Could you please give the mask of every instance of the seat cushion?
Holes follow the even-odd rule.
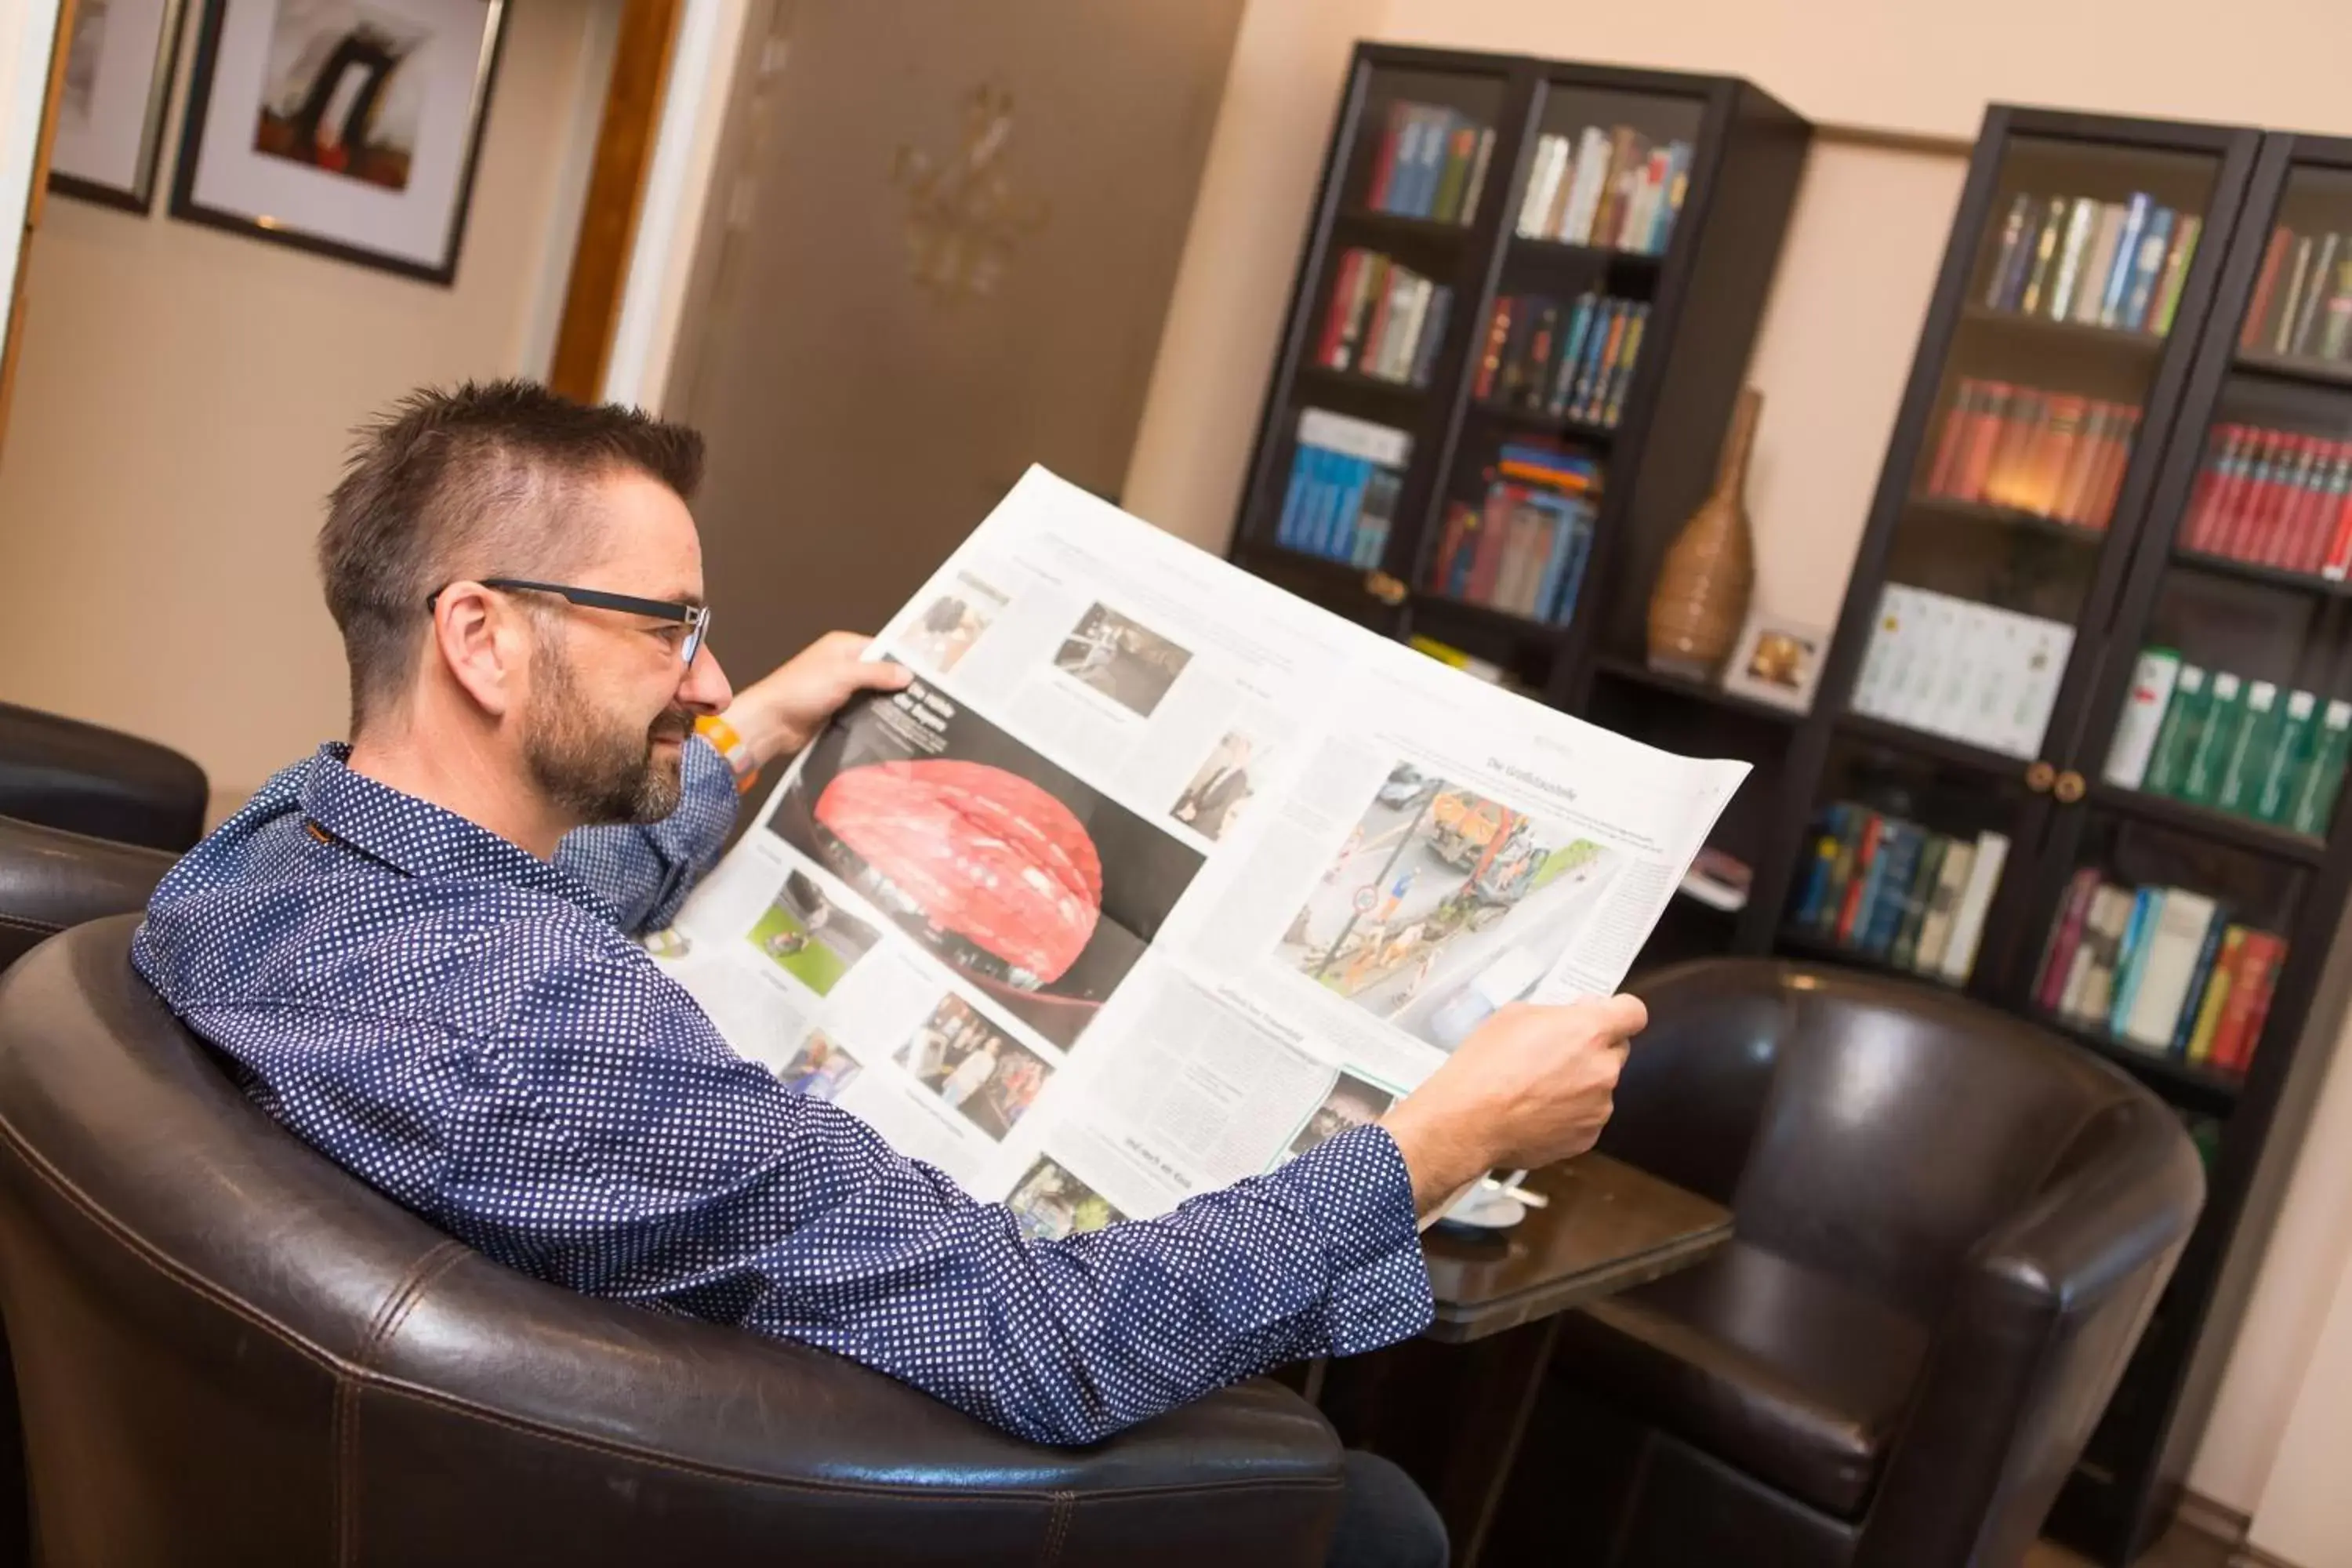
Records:
[[[1603,1393],[1648,1422],[1794,1497],[1840,1518],[1853,1519],[1864,1510],[1918,1375],[1929,1337],[1925,1325],[1830,1277],[1737,1240],[1704,1264],[1570,1313],[1563,1320],[1554,1372]]]

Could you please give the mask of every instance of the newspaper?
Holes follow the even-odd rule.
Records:
[[[1008,1200],[1029,1233],[1046,1238],[1165,1212],[1191,1195],[1274,1167],[1343,1128],[1378,1118],[1502,1003],[1607,994],[1617,988],[1748,766],[1664,754],[1484,683],[1297,599],[1034,467],[877,638],[874,652],[915,672],[905,691],[854,702],[795,762],[655,951],[735,1047],[800,1092],[831,1100],[982,1198]]]

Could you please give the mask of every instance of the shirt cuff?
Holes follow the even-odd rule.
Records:
[[[1359,1354],[1418,1334],[1433,1318],[1433,1303],[1422,1247],[1409,1172],[1400,1150],[1384,1128],[1369,1123],[1337,1135],[1286,1165],[1270,1179],[1284,1183],[1314,1217],[1324,1235],[1330,1272],[1325,1304],[1327,1352],[1334,1355]]]

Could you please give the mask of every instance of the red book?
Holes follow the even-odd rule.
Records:
[[[1957,470],[1980,395],[1980,384],[1973,378],[1962,378],[1944,423],[1940,438],[1924,489],[1926,494],[1940,496],[1951,494]]]
[[[2315,437],[2308,443],[2313,460],[2291,501],[2284,522],[2287,543],[2284,563],[2290,570],[2315,574],[2324,562],[2332,537],[2334,519],[2330,486],[2331,476],[2341,460],[2344,449],[2338,443]]]
[[[2287,228],[2276,227],[2266,249],[2257,285],[2242,327],[2241,349],[2254,350],[2261,340],[2261,328],[2266,317],[2280,269],[2293,243],[2294,236]]]
[[[2330,541],[2320,569],[2322,577],[2341,581],[2352,573],[2352,447],[2347,447],[2346,456],[2344,476],[2336,484],[2326,506]]]
[[[1990,456],[1982,489],[1982,500],[2009,507],[2018,504],[2026,455],[2049,417],[2049,396],[2035,389],[2021,389],[2014,396]]]
[[[2259,428],[2231,498],[2219,552],[2231,557],[2252,560],[2262,503],[2283,451],[2283,432]]]
[[[2101,470],[2107,449],[2108,433],[2118,424],[2119,407],[2103,401],[2093,401],[2088,406],[2080,437],[2075,443],[2060,482],[2052,515],[2062,521],[2080,525],[2085,524],[2095,479]]]
[[[1491,395],[1500,368],[1502,357],[1509,338],[1514,300],[1507,295],[1496,300],[1490,318],[1486,342],[1473,395],[1483,402]]]
[[[1498,483],[1490,486],[1486,497],[1480,544],[1464,597],[1475,604],[1488,603],[1499,575],[1510,525],[1518,505],[1528,493],[1524,486]]]
[[[2228,425],[2216,427],[2207,460],[2201,468],[2187,509],[2181,533],[2182,543],[2190,550],[2210,551],[2209,537],[2216,520],[2215,502],[2224,477],[2233,466],[2248,437],[2245,426]]]
[[[1856,918],[1868,880],[1868,875],[1881,839],[1885,818],[1874,812],[1869,814],[1864,829],[1859,837],[1852,872],[1846,889],[1836,929],[1836,940],[1841,944],[1850,944]]]
[[[1989,382],[1983,384],[1951,494],[1955,499],[1972,502],[1982,499],[1993,451],[2004,428],[2007,413],[2017,395],[2016,389],[2003,383]]]
[[[2080,868],[2071,880],[2059,914],[2053,923],[2052,939],[2044,949],[2035,987],[2035,1002],[2044,1012],[2055,1013],[2063,996],[2071,963],[2080,941],[2089,904],[2100,883],[2099,872],[2094,868]]]
[[[2310,439],[2295,433],[2282,433],[2280,446],[2269,479],[2259,500],[2248,559],[2263,565],[2279,566],[2285,561],[2286,542],[2284,522],[2295,491],[2297,476],[2309,460]]]
[[[1348,367],[1342,347],[1352,293],[1366,253],[1360,247],[1351,247],[1344,253],[1335,275],[1326,321],[1315,353],[1316,363],[1340,371]]]
[[[2223,1069],[2242,1074],[2251,1062],[2273,994],[2276,972],[2287,948],[2284,939],[2273,932],[2248,931],[2211,1047],[2210,1060]]]
[[[1389,105],[1386,129],[1379,148],[1366,198],[1366,205],[1372,210],[1385,210],[1405,118],[1413,106],[1402,101],[1393,101]]]
[[[2116,418],[2111,422],[2103,465],[2099,472],[2085,520],[2088,526],[2104,529],[2109,525],[2127,468],[2132,447],[2141,416],[2137,408],[2119,408]]]

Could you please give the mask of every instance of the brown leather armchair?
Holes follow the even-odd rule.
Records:
[[[1637,984],[1652,1019],[1629,1058],[1603,1150],[1734,1207],[1736,1240],[1705,1265],[1589,1307],[1566,1320],[1529,1454],[1544,1472],[1539,1486],[1518,1471],[1488,1561],[1575,1561],[1615,1568],[1944,1568],[2019,1563],[2095,1425],[2202,1207],[2204,1176],[2192,1144],[2169,1110],[2129,1078],[2056,1037],[1925,984],[1745,958],[1680,964]]]
[[[191,847],[202,833],[209,795],[207,778],[198,764],[175,751],[119,731],[12,704],[0,703],[0,816],[89,836],[175,852]]]
[[[890,1564],[1318,1563],[1340,1500],[1341,1451],[1319,1415],[1265,1381],[1235,1387],[1089,1450],[1042,1448],[1008,1438],[904,1386],[820,1351],[574,1294],[504,1269],[446,1237],[306,1148],[256,1109],[128,968],[129,919],[83,926],[53,940],[0,979],[0,1300],[16,1350],[40,1560],[125,1568],[161,1563],[638,1564],[699,1562]]]

